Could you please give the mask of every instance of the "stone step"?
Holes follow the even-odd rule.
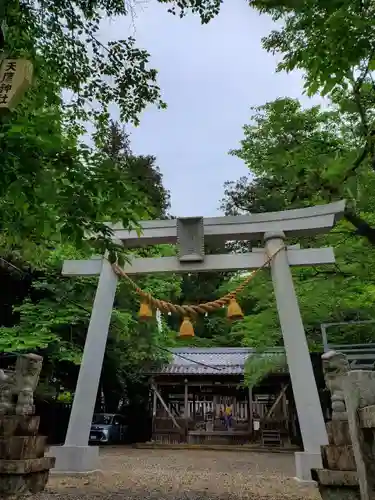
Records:
[[[312,469],[312,479],[320,485],[328,486],[341,487],[358,487],[358,479],[356,471],[335,470],[321,469]]]
[[[14,435],[19,436],[25,436],[36,435],[39,429],[40,417],[36,416],[29,416],[7,415],[0,415],[0,437],[7,438]]]
[[[356,471],[356,465],[353,451],[351,445],[344,445],[340,446],[334,445],[326,445],[321,447],[323,466],[326,469],[333,470]]]
[[[55,457],[41,457],[43,458],[38,458],[19,460],[0,460],[0,475],[9,474],[9,475],[16,474],[27,474],[36,472],[47,471],[54,467],[55,463]]]
[[[326,424],[327,432],[330,445],[345,446],[343,445],[351,445],[351,438],[349,430],[349,425],[347,420],[332,420]]]
[[[19,474],[7,475],[1,476],[0,485],[0,498],[5,499],[12,499],[22,497],[30,493],[37,494],[44,490],[48,481],[49,475],[49,470],[44,470],[23,475]]]
[[[9,460],[31,459],[36,458],[42,458],[44,455],[47,437],[43,436],[12,436],[5,439],[0,439],[0,459]]]
[[[361,500],[360,489],[356,472],[352,471],[334,471],[323,469],[312,469],[312,479],[317,482],[320,495],[323,500]]]

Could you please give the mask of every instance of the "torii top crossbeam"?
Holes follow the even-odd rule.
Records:
[[[256,240],[263,239],[264,234],[268,232],[283,231],[290,237],[301,236],[311,236],[316,234],[328,232],[342,216],[345,208],[345,200],[329,204],[299,209],[248,215],[204,218],[203,222],[205,241],[216,240]],[[155,245],[168,243],[173,244],[177,242],[177,219],[165,220],[145,221],[141,223],[142,234],[138,235],[135,230],[129,231],[123,228],[120,224],[110,225],[114,232],[115,238],[122,241],[126,247],[139,247],[149,245]]]
[[[328,232],[342,215],[345,205],[344,200],[330,204],[300,209],[241,216],[207,218],[199,217],[168,220],[145,221],[141,223],[142,231],[140,235],[135,231],[126,230],[117,225],[113,225],[114,239],[126,247],[133,248],[166,243],[178,245],[179,255],[175,257],[134,258],[124,265],[124,270],[128,275],[154,273],[179,272],[234,271],[258,268],[264,264],[267,256],[263,251],[234,254],[226,254],[204,255],[204,244],[211,241],[222,242],[230,240],[262,240],[267,233],[284,232],[287,237],[308,236]],[[334,262],[333,248],[300,249],[288,247],[288,260],[290,265],[295,266],[330,264]],[[85,261],[69,260],[64,262],[63,275],[98,275],[101,271],[103,260],[100,256]]]

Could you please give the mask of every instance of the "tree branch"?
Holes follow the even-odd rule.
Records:
[[[366,157],[370,151],[370,146],[368,140],[364,148],[353,163],[352,167],[347,171],[342,181],[342,183],[346,182],[351,175],[356,172],[356,171],[360,166],[366,158]]]
[[[371,244],[375,246],[375,228],[371,227],[364,219],[355,213],[352,209],[349,208],[345,210],[344,215],[345,219],[353,225],[356,229],[356,234],[360,236],[365,237]]]
[[[366,144],[367,153],[370,154],[372,167],[375,171],[374,143],[374,132],[373,128],[369,125],[367,117],[365,108],[362,102],[361,88],[367,76],[370,72],[370,64],[374,57],[375,53],[375,45],[371,51],[366,65],[361,74],[355,82],[354,76],[352,77],[353,83],[353,92],[354,100],[356,104],[362,125],[365,138]]]

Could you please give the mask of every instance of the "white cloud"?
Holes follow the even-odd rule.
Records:
[[[104,24],[101,32],[103,37],[116,38],[134,34],[139,47],[145,48],[152,54],[152,66],[159,70],[159,81],[168,109],[162,112],[151,107],[143,114],[140,127],[132,131],[132,146],[135,153],[154,154],[163,173],[166,187],[171,190],[173,214],[181,216],[194,215],[212,216],[218,213],[219,201],[223,193],[223,183],[227,180],[234,180],[248,172],[241,161],[228,155],[228,151],[237,146],[242,137],[242,126],[249,121],[251,106],[256,106],[283,96],[302,98],[302,82],[300,73],[275,74],[276,59],[261,48],[261,39],[275,26],[269,17],[261,16],[247,5],[245,0],[226,0],[223,5],[221,14],[209,24],[202,26],[198,18],[191,15],[182,19],[167,13],[166,6],[153,1],[138,10],[134,24],[127,18]]]

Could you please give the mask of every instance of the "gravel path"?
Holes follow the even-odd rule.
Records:
[[[118,500],[122,499],[137,500],[237,500],[242,499],[265,500],[321,500],[316,489],[300,485],[292,479],[294,472],[294,459],[292,455],[280,454],[261,454],[242,452],[227,452],[176,450],[140,450],[128,448],[109,448],[102,451],[103,473],[94,476],[82,478],[52,476],[45,492],[37,497],[37,500],[86,500],[95,499]]]

